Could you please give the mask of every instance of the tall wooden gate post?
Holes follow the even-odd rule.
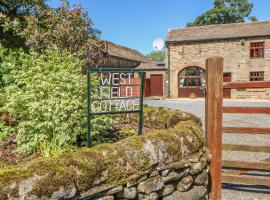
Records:
[[[221,177],[222,145],[222,119],[223,97],[223,58],[216,57],[214,58],[210,58],[206,60],[206,91],[207,89],[205,109],[206,113],[205,119],[206,133],[206,137],[207,145],[212,155],[212,160],[210,166],[211,183],[211,187],[210,200],[221,200]]]

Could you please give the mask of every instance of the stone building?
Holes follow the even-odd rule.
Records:
[[[166,66],[168,70],[168,95],[170,98],[185,97],[203,97],[203,92],[202,88],[205,84],[205,59],[216,56],[224,57],[224,81],[231,81],[235,82],[248,81],[270,81],[270,21],[262,21],[260,22],[241,23],[218,25],[214,25],[176,29],[172,29],[168,31],[166,42],[167,52],[167,62]],[[247,89],[235,90],[225,89],[224,96],[228,98],[270,98],[270,89]]]
[[[104,54],[103,62],[98,66],[101,67],[119,68],[140,69],[145,69],[145,79],[144,96],[146,97],[155,96],[164,97],[167,91],[166,84],[167,70],[165,67],[165,63],[158,63],[148,58],[141,53],[136,50],[120,45],[107,41],[105,41],[106,46]],[[137,73],[135,73],[132,82],[134,84],[140,84],[140,75]],[[139,87],[134,87],[134,91],[137,91],[135,96],[139,96]]]

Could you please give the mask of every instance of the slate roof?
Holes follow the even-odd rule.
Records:
[[[225,39],[248,38],[255,37],[259,37],[270,36],[270,21],[258,21],[260,22],[237,23],[230,24],[212,25],[192,27],[185,28],[179,29],[172,29],[168,31],[167,36],[166,43],[174,42],[186,42],[205,41]]]
[[[108,55],[117,57],[132,60],[142,62],[148,62],[149,60],[148,58],[138,51],[133,49],[116,44],[113,43],[108,41],[104,41],[106,42],[106,52]]]
[[[166,70],[165,68],[165,64],[156,62],[147,57],[138,51],[124,46],[120,45],[107,41],[105,41],[106,43],[106,51],[107,55],[125,59],[137,61],[138,62],[138,66],[134,67],[137,69],[154,70]]]

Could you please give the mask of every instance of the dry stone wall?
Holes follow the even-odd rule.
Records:
[[[208,193],[209,169],[208,163],[209,163],[208,156],[205,151],[201,151],[193,156],[186,160],[184,165],[178,167],[168,166],[163,167],[144,174],[138,180],[125,183],[126,184],[115,186],[117,185],[110,185],[103,187],[96,187],[82,193],[80,199],[97,199],[101,200],[126,199],[155,200],[161,199],[170,200],[174,200],[178,199],[185,200],[203,200],[209,199]]]
[[[173,200],[177,199],[188,200],[199,200],[208,199],[209,165],[211,157],[204,145],[203,135],[200,120],[191,114],[178,111],[173,111],[160,108],[154,108],[146,107],[144,116],[145,120],[145,127],[148,131],[142,136],[134,136],[127,138],[115,143],[98,145],[92,148],[83,148],[73,152],[67,152],[56,157],[48,158],[42,158],[24,161],[15,165],[9,166],[0,170],[0,200],[36,200],[40,199],[45,200],[68,199],[80,200],[95,199],[103,200],[120,199],[128,199],[151,200],[160,199]],[[122,120],[131,120],[128,117]]]

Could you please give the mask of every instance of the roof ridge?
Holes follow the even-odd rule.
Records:
[[[233,23],[221,24],[214,24],[206,25],[194,26],[190,27],[178,28],[169,28],[168,32],[176,30],[194,29],[203,28],[205,28],[217,26],[228,26],[239,25],[243,24],[241,25],[248,24],[253,24],[266,23],[270,23],[270,20],[264,20],[260,21],[256,21],[242,22]]]
[[[202,41],[216,39],[227,39],[234,38],[255,37],[270,36],[270,20],[263,21],[251,22],[246,22],[226,24],[218,24],[202,26],[189,27],[185,28],[177,29],[170,29],[167,34],[166,42],[174,42]]]
[[[119,57],[126,59],[133,60],[141,62],[149,62],[150,59],[145,55],[139,51],[122,45],[117,44],[107,40],[103,40],[106,44],[107,48],[106,50],[109,55]]]
[[[134,51],[144,56],[146,56],[144,54],[137,50],[132,48],[128,47],[118,44],[114,43],[110,41],[104,40],[106,42],[119,47],[129,50]]]

